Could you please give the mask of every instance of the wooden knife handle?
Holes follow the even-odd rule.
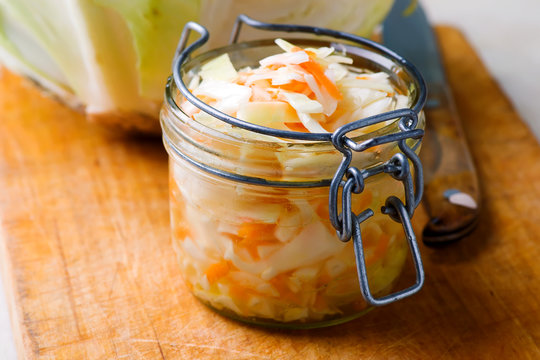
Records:
[[[463,132],[461,124],[450,93],[447,89],[442,89],[440,98],[432,98],[431,106],[426,107],[426,130],[423,147],[420,154],[423,163],[425,184],[423,201],[430,220],[423,231],[423,241],[427,244],[435,244],[458,240],[471,232],[477,222],[480,209],[480,191],[478,177]]]

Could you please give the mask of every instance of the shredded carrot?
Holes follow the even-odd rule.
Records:
[[[261,260],[258,251],[258,246],[265,245],[269,245],[279,243],[279,240],[275,237],[274,233],[276,226],[275,224],[259,223],[247,221],[243,223],[240,227],[237,234],[222,233],[227,236],[233,241],[236,246],[246,249],[254,260]]]
[[[210,284],[214,283],[221,278],[227,275],[231,269],[232,267],[232,263],[228,260],[223,260],[219,262],[209,266],[205,273]]]
[[[270,70],[276,70],[284,66],[283,64],[271,64],[267,66]]]
[[[197,95],[197,98],[204,102],[205,103],[209,104],[208,103],[214,102],[217,100],[213,98],[205,95]]]
[[[267,238],[270,233],[273,238],[273,233],[275,229],[275,224],[262,223],[254,222],[244,222],[240,227],[238,231],[238,235],[243,238]]]
[[[316,206],[315,211],[320,218],[323,219],[328,219],[329,217],[329,209],[328,202],[326,201],[319,201]]]
[[[284,90],[293,92],[302,93],[307,92],[305,91],[310,90],[308,85],[307,84],[307,83],[295,80],[291,80],[288,84],[278,85],[277,87]]]
[[[187,237],[191,237],[191,232],[189,228],[184,224],[180,223],[176,224],[174,224],[173,229],[174,238],[177,240],[183,240]]]
[[[342,100],[343,96],[335,84],[324,74],[324,70],[322,66],[317,62],[313,59],[317,56],[313,51],[305,50],[297,46],[294,46],[291,51],[293,52],[304,51],[308,54],[310,58],[308,62],[306,62],[299,64],[304,70],[313,75],[315,79],[319,85],[325,87],[328,92],[331,96],[337,100]]]
[[[249,299],[250,293],[250,289],[248,289],[240,285],[236,284],[231,284],[229,290],[230,295],[232,299],[236,302],[247,302]]]
[[[280,295],[280,299],[289,302],[297,304],[301,304],[300,294],[298,294],[292,291],[287,284],[290,275],[287,273],[283,273],[276,276],[269,281],[272,286],[278,291]]]
[[[343,96],[335,84],[324,74],[324,70],[320,64],[314,60],[310,58],[310,60],[306,62],[299,64],[302,68],[312,75],[313,75],[318,84],[326,89],[331,96],[337,100],[342,100]]]
[[[226,236],[233,241],[233,243],[237,244],[241,242],[243,239],[243,238],[235,234],[223,232],[222,234]]]
[[[293,131],[302,132],[309,132],[301,122],[285,122],[284,125],[288,128]]]
[[[317,56],[315,52],[308,50],[303,49],[297,46],[293,46],[291,49],[291,52],[296,52],[303,51],[308,54],[309,57],[313,58]]]

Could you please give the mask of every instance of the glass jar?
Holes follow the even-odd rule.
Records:
[[[170,205],[172,240],[185,283],[192,293],[205,304],[222,314],[246,322],[270,326],[306,328],[334,325],[357,317],[371,309],[359,284],[358,249],[356,254],[353,241],[341,242],[330,220],[329,200],[330,184],[344,156],[331,141],[288,140],[233,127],[226,133],[219,130],[223,126],[220,119],[202,124],[186,115],[181,107],[190,105],[171,77],[166,87],[166,100],[161,113],[164,144],[169,154],[170,174]],[[379,211],[393,195],[405,200],[403,183],[383,171],[366,178],[363,192],[351,196],[351,213],[360,214],[367,209],[375,209],[374,215],[361,223],[361,246],[370,294],[377,298],[391,292],[403,268],[408,249],[408,243],[401,224]],[[422,82],[397,61],[383,54],[349,46],[332,43],[334,47],[341,46],[354,61],[353,67],[388,72],[397,91],[409,97],[411,108],[420,106],[425,96],[420,90]],[[256,65],[260,59],[279,51],[271,39],[235,44],[204,53],[187,61],[181,70],[183,81],[187,84],[204,63],[224,53],[229,55],[236,68]],[[374,169],[389,161],[401,149],[395,141],[369,147],[364,151],[352,153],[349,168]],[[357,143],[401,132],[403,126],[399,118],[372,125],[367,134],[350,136]],[[330,46],[328,41],[298,39],[290,41],[302,47]],[[406,144],[418,152],[420,140],[408,139]],[[416,127],[423,128],[424,120],[421,112]],[[338,197],[337,208],[342,210],[342,201]]]

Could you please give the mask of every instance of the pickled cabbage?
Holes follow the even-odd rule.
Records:
[[[408,97],[400,93],[395,89],[386,73],[355,69],[349,66],[353,60],[329,47],[302,49],[282,39],[276,39],[276,43],[284,52],[269,56],[259,61],[260,66],[256,68],[235,69],[226,53],[204,64],[200,73],[190,85],[192,92],[213,107],[223,112],[254,124],[281,129],[318,133],[332,132],[343,125],[363,118],[408,106]],[[186,114],[204,122],[204,118],[197,117],[203,111],[193,106],[186,99],[182,106]],[[362,130],[368,132],[386,124],[382,123]]]

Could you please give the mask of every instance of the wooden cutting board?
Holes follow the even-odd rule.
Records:
[[[484,189],[483,212],[478,229],[463,241],[438,249],[421,247],[427,278],[423,291],[409,299],[376,310],[355,321],[334,328],[303,331],[276,331],[247,326],[221,317],[198,303],[183,285],[169,241],[168,220],[167,158],[159,140],[126,138],[103,131],[85,122],[82,116],[41,95],[29,83],[5,71],[0,77],[0,214],[1,260],[17,348],[22,358],[35,359],[377,359],[540,359],[540,320],[540,147],[463,36],[453,28],[438,29],[450,81]],[[417,226],[426,220],[419,213],[416,219]]]

